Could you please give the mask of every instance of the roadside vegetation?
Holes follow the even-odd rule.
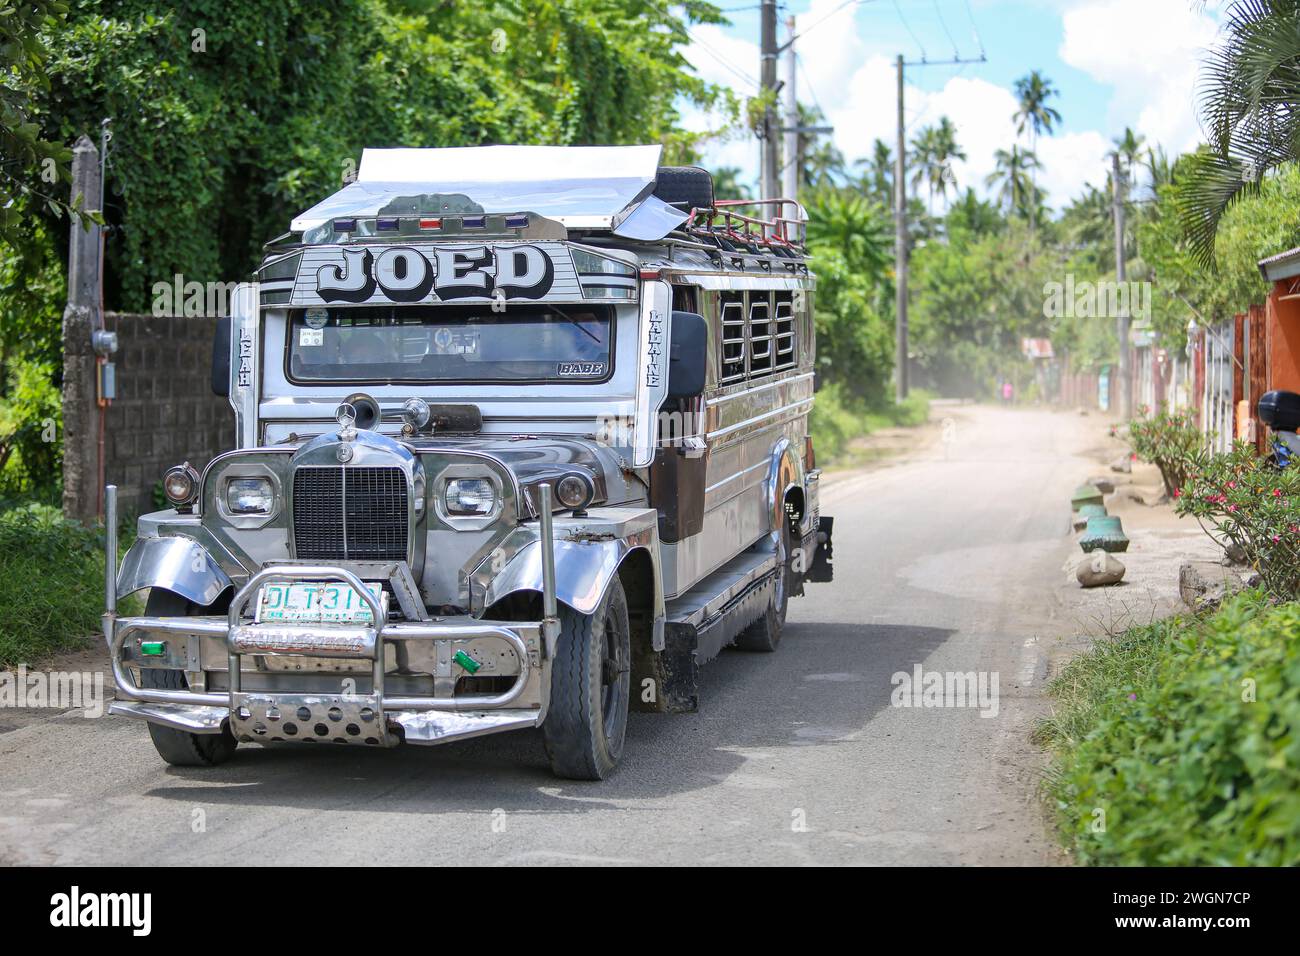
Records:
[[[1079,863],[1098,865],[1300,865],[1300,604],[1271,602],[1264,593],[1251,591],[1230,599],[1218,611],[1204,616],[1176,617],[1128,630],[1072,660],[1051,684],[1056,713],[1038,727],[1039,740],[1054,753],[1047,784],[1061,838]]]
[[[0,670],[22,663],[32,664],[51,652],[76,646],[98,631],[103,605],[103,535],[64,518],[58,508],[49,505],[28,503],[0,510]]]

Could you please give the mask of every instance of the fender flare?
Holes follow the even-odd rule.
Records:
[[[117,580],[118,599],[145,588],[159,588],[171,591],[200,606],[211,605],[223,591],[234,586],[233,582],[209,552],[195,539],[183,536],[164,536],[138,538],[123,558]]]
[[[787,493],[795,488],[804,494],[803,463],[792,447],[790,441],[783,437],[773,446],[766,485],[767,504],[770,524],[769,531],[775,532],[781,528],[784,517],[784,504]]]
[[[635,551],[646,551],[653,569],[654,617],[661,621],[665,612],[656,528],[652,527],[622,539],[614,537],[604,540],[556,538],[554,551],[557,600],[583,614],[592,614],[599,605],[610,583],[627,557]],[[534,540],[525,545],[488,584],[484,593],[483,606],[488,608],[510,594],[520,591],[542,591],[542,558],[540,541]]]

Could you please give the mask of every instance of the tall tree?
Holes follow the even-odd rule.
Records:
[[[966,154],[957,143],[955,126],[948,117],[944,115],[937,125],[923,129],[912,142],[914,170],[912,184],[914,191],[922,181],[926,184],[929,200],[928,212],[933,216],[933,201],[936,194],[942,199],[946,198],[948,187],[956,187],[956,178],[951,166],[954,161],[966,159]]]
[[[986,185],[997,188],[998,199],[1005,207],[1009,216],[1017,214],[1028,217],[1032,208],[1037,205],[1036,191],[1032,185],[1031,174],[1042,166],[1035,154],[1012,144],[1011,150],[999,149],[995,152],[995,171],[986,177]]]
[[[893,151],[883,139],[876,138],[873,143],[870,156],[855,161],[855,165],[864,168],[860,181],[860,187],[863,193],[884,206],[892,204],[894,165]]]
[[[1297,0],[1230,0],[1224,10],[1218,40],[1208,53],[1202,74],[1201,113],[1209,138],[1208,148],[1195,155],[1177,190],[1177,206],[1194,254],[1204,265],[1213,260],[1217,230],[1226,209],[1244,195],[1257,195],[1263,173],[1300,158],[1300,4]]]
[[[1036,154],[1038,136],[1042,134],[1051,135],[1061,119],[1061,114],[1047,103],[1050,99],[1059,95],[1048,79],[1037,69],[1015,81],[1015,92],[1019,105],[1013,117],[1017,124],[1017,132],[1023,136],[1028,131],[1030,152]],[[1030,207],[1030,229],[1035,229],[1038,203],[1036,196]],[[1031,189],[1037,193],[1036,172],[1031,169],[1030,176]]]

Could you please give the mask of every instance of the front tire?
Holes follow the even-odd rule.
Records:
[[[551,693],[548,713],[541,729],[553,773],[560,777],[577,780],[602,780],[614,770],[621,756],[626,733],[630,686],[631,643],[627,601],[620,580],[613,578],[600,605],[592,615],[583,615],[563,605],[559,610],[561,629],[552,666]]]
[[[196,734],[148,722],[148,731],[159,756],[167,763],[174,766],[197,767],[215,766],[226,762],[234,753],[239,744],[225,724],[219,734]],[[150,592],[145,612],[147,616],[168,617],[188,616],[193,606],[187,600],[171,592],[155,590]],[[140,687],[152,689],[187,689],[188,685],[183,671],[148,668],[140,668]]]

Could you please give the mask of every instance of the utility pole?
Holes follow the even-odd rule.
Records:
[[[909,394],[908,343],[908,262],[909,256],[907,230],[906,184],[906,151],[904,109],[904,79],[906,66],[952,65],[987,62],[982,51],[979,57],[967,59],[958,57],[936,61],[923,58],[919,61],[906,62],[901,54],[896,58],[897,84],[897,134],[894,183],[895,217],[896,352],[895,367],[896,400],[902,402]]]
[[[1131,419],[1133,414],[1132,399],[1130,332],[1130,318],[1127,307],[1121,306],[1116,317],[1116,328],[1118,344],[1119,411],[1123,421]],[[1124,221],[1125,217],[1124,198],[1125,184],[1120,155],[1117,149],[1112,155],[1113,202],[1115,233],[1116,261],[1116,281],[1122,285],[1126,280],[1124,237]]]
[[[776,0],[762,0],[761,13],[761,66],[760,77],[762,93],[769,98],[764,110],[762,148],[762,199],[776,198],[779,193],[779,125],[773,98],[777,90],[777,60],[778,56]]]
[[[904,57],[900,54],[896,59],[897,81],[897,130],[895,176],[895,227],[896,345],[895,376],[896,400],[901,403],[908,395],[908,257],[906,203],[906,155],[904,109]]]
[[[63,420],[63,509],[65,516],[91,526],[96,521],[98,501],[99,453],[96,436],[99,411],[97,405],[97,358],[91,338],[103,319],[99,314],[100,227],[86,217],[70,215],[67,301],[62,324],[64,364],[62,394]],[[83,134],[73,147],[71,199],[86,214],[99,212],[101,185],[99,155],[92,141]]]
[[[795,56],[796,18],[792,15],[786,19],[788,38],[785,50],[785,77],[784,96],[785,106],[783,195],[792,200],[797,198],[802,164],[800,145],[799,116],[796,89],[797,64]],[[781,215],[787,214],[782,210]]]

